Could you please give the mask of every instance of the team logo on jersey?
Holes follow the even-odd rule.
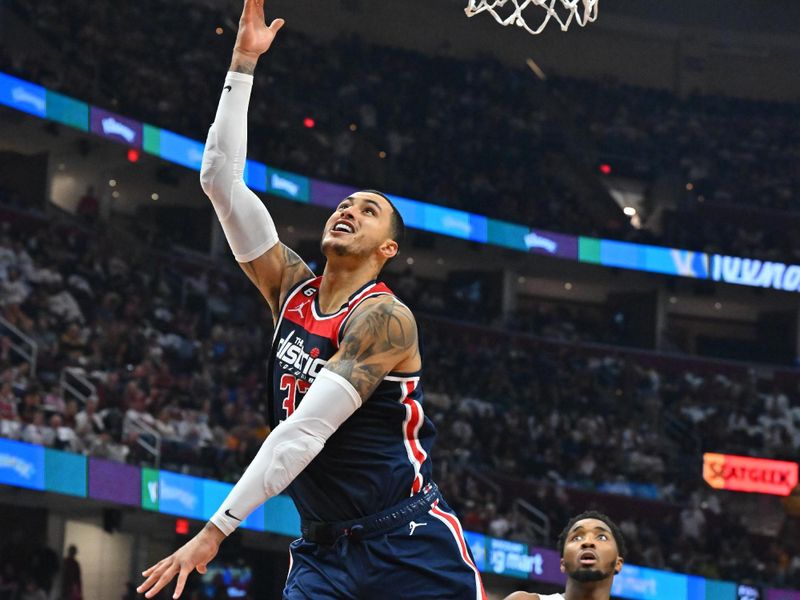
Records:
[[[306,352],[305,341],[301,338],[296,336],[292,330],[285,338],[281,338],[278,344],[276,359],[284,369],[312,383],[328,361],[319,357],[320,349],[315,347]]]
[[[302,320],[305,318],[304,311],[305,307],[311,302],[309,300],[293,308],[287,308],[286,311],[287,313],[292,312],[297,312]]]

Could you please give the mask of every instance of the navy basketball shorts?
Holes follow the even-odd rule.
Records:
[[[283,596],[283,600],[457,600],[486,600],[480,577],[458,519],[444,501],[435,485],[429,484],[423,491],[387,511],[356,521],[338,524],[302,523],[303,536],[290,545],[290,568]]]

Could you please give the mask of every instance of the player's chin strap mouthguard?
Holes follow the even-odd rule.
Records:
[[[321,451],[329,437],[362,405],[362,400],[355,388],[343,377],[326,369],[322,369],[294,413],[272,431],[243,475],[210,521],[226,535],[230,535],[250,513],[268,499],[282,492]]]
[[[230,71],[227,75],[214,122],[209,130],[203,155],[200,179],[202,188],[211,201],[235,258],[239,262],[248,262],[257,258],[278,243],[278,235],[273,221],[265,205],[246,185],[243,178],[246,161],[247,129],[247,114],[254,76]]]

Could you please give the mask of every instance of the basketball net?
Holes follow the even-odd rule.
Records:
[[[525,29],[530,33],[535,35],[542,32],[552,18],[560,24],[562,31],[567,31],[570,25],[574,22],[583,27],[587,24],[596,20],[598,15],[599,0],[470,0],[465,12],[469,18],[487,10],[501,25],[506,26],[514,24]],[[542,20],[537,25],[526,21],[526,17],[533,18],[534,11]]]

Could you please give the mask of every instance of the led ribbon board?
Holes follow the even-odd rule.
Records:
[[[529,253],[609,267],[792,292],[800,292],[800,266],[761,260],[550,232],[417,200],[390,195],[410,228]],[[90,128],[92,132],[112,141],[143,149],[150,154],[194,170],[200,170],[204,144],[179,134],[92,106],[15,77],[0,73],[0,104],[38,117],[45,118],[83,130]],[[316,180],[299,174],[283,171],[254,160],[247,160],[245,181],[250,188],[294,201],[332,209],[357,188]]]

